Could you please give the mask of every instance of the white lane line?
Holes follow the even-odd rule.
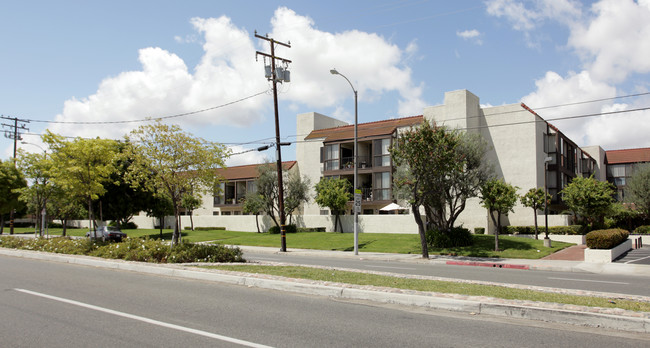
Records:
[[[629,264],[630,263],[635,262],[646,259],[650,258],[650,256],[646,256],[648,257],[644,257],[637,259],[626,262],[625,263],[625,264]]]
[[[397,267],[385,266],[379,266],[367,265],[367,267],[376,268],[383,268],[392,269],[409,270],[415,270],[416,268]]]
[[[614,284],[629,285],[629,283],[621,282],[606,281],[592,280],[570,279],[572,278],[560,278],[548,277],[548,279],[561,280],[579,281],[584,282],[590,282],[605,283]]]
[[[110,314],[139,321],[172,329],[186,332],[210,338],[216,339],[249,347],[263,348],[270,347],[265,345],[259,344],[238,339],[212,333],[200,330],[185,327],[152,319],[113,310],[88,304],[76,301],[49,295],[28,290],[15,288],[14,290],[24,293],[45,298],[86,308],[93,310]]]

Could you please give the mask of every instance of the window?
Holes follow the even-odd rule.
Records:
[[[388,150],[390,147],[391,141],[390,137],[385,139],[374,140],[373,150],[374,158],[373,162],[375,167],[387,166],[391,166],[390,158],[390,154]]]
[[[219,214],[219,211],[213,211],[213,215],[216,216],[220,215]]]
[[[375,173],[375,177],[374,194],[373,200],[391,200],[390,194],[391,194],[390,186],[391,188],[390,172],[381,172],[379,173]]]
[[[340,170],[339,161],[339,144],[335,144],[333,145],[329,145],[325,146],[324,153],[324,157],[325,169],[326,171],[333,170]]]
[[[223,182],[222,181],[219,185],[219,189],[218,193],[214,196],[214,205],[220,205],[225,204],[225,183]]]
[[[246,186],[247,184],[246,191],[247,193],[251,192],[252,193],[257,192],[257,190],[256,181],[250,180],[252,181],[247,181]]]

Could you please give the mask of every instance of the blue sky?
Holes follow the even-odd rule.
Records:
[[[598,145],[612,149],[650,146],[649,111],[621,112],[649,107],[650,38],[650,0],[619,0],[579,1],[566,0],[350,1],[133,1],[4,1],[0,1],[0,77],[0,115],[30,120],[25,142],[40,144],[38,135],[47,129],[65,136],[120,138],[140,123],[86,124],[48,122],[129,121],[208,109],[212,110],[169,120],[195,135],[231,146],[234,153],[262,145],[274,136],[273,102],[264,73],[262,57],[255,61],[255,50],[269,52],[269,44],[253,37],[254,30],[291,44],[291,48],[277,47],[277,55],[294,61],[289,66],[292,82],[280,86],[279,100],[282,137],[287,141],[296,140],[295,116],[299,113],[314,111],[353,122],[353,92],[343,79],[328,72],[333,67],[348,77],[359,92],[359,122],[365,122],[422,114],[422,107],[441,104],[446,91],[466,89],[477,95],[485,106],[524,102],[547,119],[621,110],[612,115],[551,121],[581,146]],[[232,156],[229,165],[257,162],[275,155],[269,151]],[[14,144],[10,139],[0,138],[1,158],[10,158]],[[544,107],[603,99],[607,100],[557,108]],[[294,159],[293,148],[283,148],[283,159]],[[35,145],[21,145],[26,151],[39,151]],[[637,97],[609,99],[639,93]],[[248,97],[245,101],[215,108]]]

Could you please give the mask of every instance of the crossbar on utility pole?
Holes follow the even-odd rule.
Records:
[[[276,141],[276,149],[278,185],[278,206],[280,217],[281,243],[281,251],[286,253],[286,218],[284,208],[284,194],[282,168],[279,118],[277,92],[277,82],[288,81],[288,80],[285,76],[279,77],[277,73],[275,63],[276,59],[281,61],[286,64],[291,63],[291,60],[290,60],[275,56],[275,44],[290,48],[290,43],[286,43],[280,42],[268,37],[259,35],[255,32],[255,37],[269,42],[271,53],[269,54],[262,52],[256,51],[256,56],[261,55],[271,60],[271,75],[266,77],[272,81],[274,102]]]
[[[21,133],[20,135],[19,130],[29,131],[25,124],[30,122],[27,120],[18,119],[17,117],[12,117],[0,116],[0,118],[8,120],[13,120],[15,124],[11,125],[3,123],[2,126],[11,128],[13,126],[13,133],[9,130],[5,130],[5,138],[13,139],[14,143],[13,154],[13,158],[14,166],[16,166],[17,146],[18,140],[22,140]],[[10,235],[14,235],[14,221],[15,209],[12,208],[10,211]],[[18,124],[19,120],[22,124],[19,126]]]

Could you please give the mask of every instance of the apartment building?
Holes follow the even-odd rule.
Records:
[[[632,176],[637,168],[641,165],[650,163],[650,148],[637,148],[635,149],[626,149],[605,151],[606,173],[606,179],[616,187],[618,201],[625,201],[626,197],[626,193],[625,190],[627,182]]]

